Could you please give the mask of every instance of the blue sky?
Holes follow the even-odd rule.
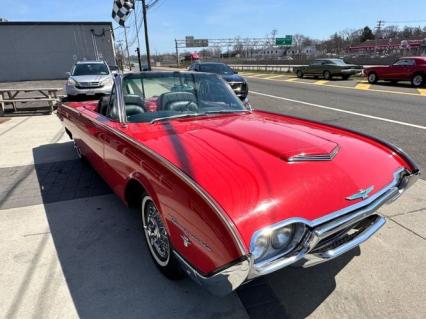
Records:
[[[187,35],[193,35],[197,38],[222,38],[239,36],[243,37],[263,37],[273,29],[277,29],[279,35],[299,33],[318,39],[325,39],[334,32],[348,28],[359,28],[366,25],[374,27],[378,19],[389,21],[411,21],[426,20],[426,1],[422,0],[314,0],[297,1],[291,0],[190,0],[183,1],[173,0],[159,0],[158,4],[149,13],[149,26],[151,37],[151,44],[153,52],[174,52],[174,38],[182,39]],[[111,21],[112,0],[0,0],[1,7],[0,16],[13,21]],[[419,25],[426,26],[426,21],[419,23],[406,23],[412,26]],[[134,38],[134,30],[130,29],[129,38]],[[122,38],[122,32],[117,30],[116,34],[118,38]],[[135,29],[131,19],[128,23]],[[114,27],[119,26],[114,23]]]

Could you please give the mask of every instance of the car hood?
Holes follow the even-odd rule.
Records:
[[[234,74],[230,75],[221,75],[221,76],[225,81],[230,82],[245,82],[244,78],[237,74]]]
[[[111,77],[111,75],[109,74],[107,75],[88,75],[76,76],[72,76],[72,80],[73,79],[78,82],[99,82]]]
[[[126,133],[163,157],[179,168],[205,190],[229,216],[236,226],[248,248],[252,234],[257,230],[285,219],[296,217],[313,220],[358,202],[359,200],[350,201],[345,198],[373,185],[373,194],[392,182],[394,172],[403,165],[401,160],[389,150],[369,139],[340,130],[301,120],[274,115],[264,112],[255,111],[250,114],[236,115],[224,115],[149,124],[129,124]],[[311,156],[329,155],[337,151],[336,156],[324,161],[309,160],[292,162],[291,158],[298,155]]]

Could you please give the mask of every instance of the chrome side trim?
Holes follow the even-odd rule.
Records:
[[[201,274],[195,269],[178,253],[175,250],[174,253],[180,263],[181,267],[190,278],[213,294],[220,296],[224,296],[230,293],[241,285],[247,279],[250,269],[250,260],[248,259],[243,260],[209,277],[206,277]]]
[[[247,250],[233,222],[216,201],[206,192],[190,177],[169,161],[152,150],[126,135],[113,129],[101,121],[96,121],[96,124],[101,126],[110,132],[122,138],[130,143],[137,148],[148,154],[157,160],[168,169],[174,173],[204,199],[223,222],[230,232],[236,243],[240,252],[241,256],[245,256],[247,254]],[[63,107],[74,112],[79,113],[79,111],[62,103],[62,107]],[[104,116],[98,115],[104,118]]]

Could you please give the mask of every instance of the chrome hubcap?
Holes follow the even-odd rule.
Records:
[[[422,76],[418,75],[414,77],[413,82],[416,86],[418,86],[422,84],[423,80]]]
[[[369,74],[369,78],[370,82],[374,82],[376,79],[376,75],[375,74],[371,74],[370,76]]]
[[[151,200],[147,200],[143,208],[144,210],[144,228],[147,240],[151,251],[154,255],[154,257],[161,266],[163,263],[167,264],[169,257],[170,248],[169,241],[166,230],[158,212],[154,204]]]

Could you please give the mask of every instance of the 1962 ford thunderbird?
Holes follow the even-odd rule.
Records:
[[[115,77],[112,94],[98,102],[66,102],[59,106],[58,114],[79,155],[87,159],[121,199],[131,206],[139,208],[147,244],[154,261],[160,270],[170,278],[177,278],[186,274],[215,294],[223,295],[252,279],[294,265],[307,267],[332,259],[352,249],[368,239],[386,222],[376,211],[379,207],[396,199],[418,178],[419,170],[415,163],[400,149],[379,139],[346,129],[288,116],[253,110],[244,106],[228,85],[216,75],[204,73],[178,72],[149,72]]]

